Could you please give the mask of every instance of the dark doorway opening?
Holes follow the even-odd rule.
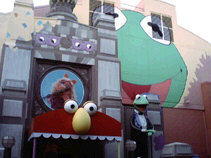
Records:
[[[47,138],[49,139],[43,138],[39,138],[37,142],[36,154],[36,158],[103,158],[104,156],[104,142],[99,140],[89,140],[91,139],[83,140],[79,139],[75,140],[71,139],[67,139],[57,138],[59,139],[51,138]]]

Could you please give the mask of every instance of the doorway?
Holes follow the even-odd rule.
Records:
[[[78,140],[69,139],[65,139],[59,138],[60,139],[49,138],[47,139],[43,138],[39,138],[37,143],[37,147],[36,156],[38,158],[104,158],[104,142],[99,140],[82,140],[78,139]]]

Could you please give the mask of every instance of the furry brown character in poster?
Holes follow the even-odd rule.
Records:
[[[50,97],[48,98],[48,102],[50,103],[52,108],[54,109],[58,109],[63,108],[64,104],[64,102],[68,99],[75,100],[76,102],[77,97],[75,91],[75,84],[78,82],[75,80],[71,80],[68,75],[69,74],[64,74],[64,77],[60,79],[54,83],[53,83],[52,87],[52,91]]]

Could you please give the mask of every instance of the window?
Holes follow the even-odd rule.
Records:
[[[93,25],[93,23],[95,20],[97,16],[98,15],[104,13],[114,13],[114,3],[112,1],[104,0],[90,0],[90,14],[89,18],[90,16],[89,21],[90,25]]]
[[[152,13],[151,15],[151,19],[153,24],[157,24],[159,28],[162,33],[162,35],[155,31],[152,32],[153,38],[160,39],[168,41],[173,41],[173,35],[172,22],[170,17],[165,16],[157,14]]]

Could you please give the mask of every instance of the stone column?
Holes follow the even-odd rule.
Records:
[[[98,71],[98,83],[97,81],[98,87],[98,103],[100,111],[112,117],[118,121],[124,123],[120,120],[122,120],[122,114],[121,116],[122,107],[121,98],[122,100],[121,93],[121,89],[120,62],[118,58],[117,49],[117,38],[114,23],[114,19],[112,16],[103,14],[99,14],[93,24],[97,28],[98,42],[99,43],[98,48],[99,52],[97,52],[97,56],[96,57],[97,61],[97,65],[96,68]],[[117,153],[118,147],[117,143],[110,143],[105,145],[105,156],[106,158],[113,157],[117,157],[118,151]],[[123,137],[121,147],[122,151],[120,152],[123,153]]]
[[[2,55],[2,66],[0,70],[1,76],[1,89],[0,98],[0,119],[2,120],[0,123],[0,138],[6,135],[13,136],[16,141],[11,153],[12,157],[21,158],[21,153],[23,148],[25,123],[27,116],[27,110],[28,100],[27,100],[29,84],[29,80],[31,65],[32,41],[32,34],[34,31],[34,25],[33,0],[16,0],[14,5],[14,9],[9,18],[7,29],[7,35],[6,40],[3,46]]]

